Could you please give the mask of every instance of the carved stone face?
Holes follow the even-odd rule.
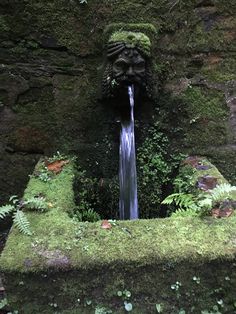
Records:
[[[141,84],[143,80],[145,77],[146,68],[146,64],[145,60],[136,49],[126,48],[121,52],[113,62],[112,67],[112,76],[116,81],[118,84],[123,85],[137,84]]]
[[[137,99],[141,95],[146,97],[151,97],[152,93],[152,83],[151,79],[152,75],[150,68],[150,59],[143,53],[137,48],[124,43],[114,42],[116,43],[109,43],[107,51],[107,55],[106,64],[103,74],[102,87],[102,95],[104,99],[114,98],[118,99],[127,96],[127,85],[134,85],[135,94]]]

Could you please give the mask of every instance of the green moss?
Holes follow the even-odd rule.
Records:
[[[144,55],[150,56],[151,43],[148,37],[142,33],[138,32],[131,32],[123,31],[119,31],[112,34],[109,40],[110,43],[117,42],[122,42],[128,45],[132,48],[134,48],[136,47],[142,51]]]
[[[200,189],[198,184],[201,179],[207,176],[212,177],[216,179],[216,183],[217,185],[225,183],[229,183],[220,172],[215,165],[210,162],[206,158],[197,156],[190,156],[182,161],[178,174],[174,181],[174,192],[181,193],[191,193],[194,195],[202,194],[202,190]]]
[[[182,97],[183,100],[186,104],[186,109],[189,121],[184,127],[188,129],[186,133],[186,141],[188,145],[195,145],[199,147],[207,145],[221,145],[226,143],[228,131],[228,111],[225,103],[224,96],[220,93],[209,90],[205,91],[197,87],[192,87],[190,86],[184,93]]]
[[[205,158],[201,158],[203,159],[200,159],[200,164],[203,166],[209,167],[209,169],[204,169],[206,170],[199,168],[201,169],[196,170],[194,175],[193,176],[193,181],[197,182],[200,177],[209,176],[211,176],[217,178],[217,184],[229,183],[228,182],[216,167],[206,159]]]
[[[218,120],[223,119],[224,121],[227,117],[227,107],[221,104],[224,98],[222,94],[212,91],[205,91],[197,87],[190,87],[183,93],[183,99],[189,104],[187,109],[189,114],[192,118],[197,120],[202,119],[207,119]],[[192,121],[193,124],[196,121]]]
[[[235,165],[236,151],[232,151],[231,147],[229,146],[224,146],[217,148],[211,147],[207,149],[205,148],[199,150],[198,153],[199,154],[207,156],[210,161],[215,164],[224,176],[232,185],[236,185],[236,170],[234,166]]]
[[[15,228],[11,233],[1,257],[1,270],[10,271],[31,272],[47,270],[56,258],[52,253],[59,249],[61,256],[66,256],[70,261],[65,265],[59,263],[56,268],[68,268],[83,269],[115,264],[121,261],[125,264],[136,263],[141,266],[167,261],[178,262],[182,260],[199,261],[199,252],[201,252],[201,259],[208,260],[220,258],[233,258],[235,251],[232,241],[236,224],[236,217],[225,220],[206,219],[208,220],[192,219],[141,220],[134,222],[119,222],[109,231],[101,229],[101,222],[93,223],[74,223],[66,214],[58,210],[52,210],[45,214],[27,213],[34,235],[30,237],[21,235]],[[48,252],[52,254],[48,256],[42,252]],[[26,262],[30,260],[30,266]]]
[[[122,309],[123,303],[117,296],[117,291],[127,289],[131,291],[133,305],[143,313],[154,313],[155,303],[163,302],[168,309],[175,304],[175,309],[181,304],[188,309],[189,300],[200,300],[197,304],[202,310],[214,305],[215,295],[211,296],[213,290],[222,286],[225,288],[224,279],[227,275],[231,279],[230,284],[234,287],[234,271],[231,266],[236,252],[234,243],[236,226],[236,221],[235,217],[220,220],[212,219],[203,220],[197,219],[178,219],[146,220],[119,222],[109,230],[101,229],[101,222],[95,223],[83,223],[75,224],[60,213],[52,212],[46,216],[38,215],[34,217],[30,213],[29,218],[34,227],[35,233],[34,237],[24,237],[13,229],[1,258],[0,270],[4,272],[7,279],[6,286],[10,303],[26,313],[36,312],[51,313],[50,304],[56,303],[60,309],[71,309],[79,311],[81,306],[85,313],[93,313],[95,304],[99,303],[112,307],[116,313]],[[177,300],[175,292],[170,288],[177,280],[182,283],[180,303],[174,304]],[[192,281],[194,276],[201,277],[201,283],[199,287]],[[87,300],[93,300],[91,308],[83,305]],[[223,260],[224,262],[215,267],[213,260]],[[224,300],[227,307],[232,305],[232,296],[229,301]],[[94,286],[100,289],[95,293]],[[162,297],[156,291],[162,291]],[[191,293],[187,298],[185,293]],[[215,273],[217,270],[217,280]]]
[[[6,33],[10,31],[10,28],[7,21],[6,22],[6,17],[4,15],[0,15],[0,33]]]
[[[236,62],[235,58],[228,57],[226,58],[218,58],[218,62],[211,64],[207,64],[207,61],[206,63],[201,70],[201,73],[209,80],[213,82],[226,82],[231,80],[235,80],[236,78],[235,69],[236,71]]]
[[[9,300],[11,306],[26,314],[35,313],[51,314],[58,310],[62,313],[76,313],[93,314],[97,306],[103,305],[117,313],[122,313],[124,309],[124,299],[117,296],[117,291],[128,289],[131,293],[130,301],[134,307],[134,313],[155,313],[155,304],[162,303],[167,312],[176,312],[183,308],[188,312],[190,303],[198,311],[211,309],[218,296],[215,290],[220,288],[220,298],[224,298],[225,309],[232,311],[234,299],[232,290],[235,285],[236,275],[233,262],[236,254],[235,242],[236,216],[226,219],[202,219],[194,218],[138,220],[134,221],[114,221],[111,229],[107,230],[101,227],[101,221],[94,223],[78,223],[69,218],[67,212],[74,206],[72,185],[74,174],[73,163],[70,162],[63,170],[50,181],[42,182],[38,177],[32,177],[25,192],[24,198],[40,195],[45,196],[51,208],[47,213],[26,212],[34,235],[27,237],[14,228],[11,231],[5,247],[0,258],[0,271],[4,273],[5,283]],[[171,289],[177,282],[181,282],[181,287],[179,291]],[[193,279],[197,275],[201,280],[201,285],[197,285]],[[41,162],[36,168],[35,175],[41,168]]]
[[[76,223],[70,219],[66,212],[71,210],[74,206],[72,185],[74,177],[73,166],[70,162],[60,174],[56,175],[51,181],[43,182],[38,178],[32,177],[25,192],[24,198],[28,198],[38,195],[43,195],[50,206],[52,210],[42,214],[35,212],[26,212],[33,232],[33,237],[22,236],[17,229],[13,229],[1,257],[1,269],[7,271],[31,272],[48,269],[53,261],[58,259],[54,253],[59,249],[61,256],[68,258],[68,264],[54,266],[61,268],[65,267],[81,269],[106,265],[112,265],[121,261],[128,264],[134,262],[141,266],[162,262],[171,259],[174,263],[186,258],[196,262],[199,258],[198,252],[200,248],[205,259],[215,259],[220,257],[231,258],[234,251],[229,250],[232,245],[231,241],[232,231],[236,223],[235,217],[227,220],[211,220],[190,219],[174,221],[170,219],[158,220],[121,221],[116,223],[111,230],[105,230],[101,228],[101,222],[93,223]],[[211,242],[209,234],[214,234]],[[30,261],[28,266],[27,261]]]
[[[104,31],[104,39],[105,43],[113,33],[120,32],[129,32],[142,33],[144,34],[152,40],[155,38],[153,37],[157,35],[157,31],[154,25],[146,23],[112,23],[107,26]]]
[[[68,165],[64,166],[63,170],[58,175],[54,175],[51,179],[45,182],[38,177],[32,176],[28,184],[24,194],[24,198],[30,198],[38,195],[42,195],[46,198],[47,202],[51,203],[52,211],[56,210],[65,211],[70,211],[75,207],[74,200],[73,188],[74,176],[74,171],[73,162],[70,161]],[[41,161],[36,165],[35,173],[40,173],[44,163],[45,162]]]

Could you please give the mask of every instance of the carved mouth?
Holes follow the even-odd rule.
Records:
[[[131,78],[133,79],[129,78],[129,79],[127,78],[119,81],[120,85],[128,86],[134,84],[134,85],[136,84],[140,84],[141,82],[140,80],[136,78]]]

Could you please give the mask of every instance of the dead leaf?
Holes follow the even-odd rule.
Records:
[[[107,220],[103,220],[101,226],[103,229],[111,229],[112,227],[111,223]]]
[[[69,160],[57,160],[51,163],[48,163],[46,166],[48,170],[54,172],[52,173],[57,174],[61,172],[64,165],[68,164],[69,162]]]
[[[200,165],[202,161],[202,158],[197,156],[190,156],[188,157],[184,160],[183,160],[182,164],[187,165],[189,165],[195,168],[196,168],[196,166]]]
[[[223,209],[217,208],[212,209],[211,213],[213,217],[218,218],[228,217],[233,213],[233,209],[228,207]]]
[[[215,188],[217,184],[218,180],[218,178],[213,176],[207,175],[201,177],[200,178],[199,176],[197,184],[198,188],[199,188],[204,191],[210,190]]]

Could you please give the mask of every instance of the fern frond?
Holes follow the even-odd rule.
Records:
[[[223,183],[223,184],[218,185],[212,190],[211,191],[211,197],[214,202],[222,201],[228,199],[232,197],[232,193],[236,191],[236,187],[231,185],[227,183]]]
[[[178,198],[182,193],[174,193],[169,195],[160,203],[164,204],[169,205],[175,202],[176,198],[177,200]]]
[[[33,197],[26,200],[24,200],[24,207],[28,209],[34,210],[38,210],[42,212],[44,212],[48,210],[48,207],[46,203],[44,198],[40,197]]]
[[[200,208],[204,208],[211,209],[213,207],[213,203],[211,198],[206,198],[198,201],[198,205]]]
[[[3,205],[5,206],[1,206],[0,209],[0,219],[3,219],[8,215],[14,211],[15,207],[12,205]]]
[[[169,205],[174,203],[180,208],[185,208],[183,209],[189,208],[196,209],[197,207],[196,202],[193,195],[191,194],[179,193],[175,193],[166,197],[162,202],[162,204],[166,204]]]
[[[175,218],[184,217],[199,217],[200,215],[200,213],[194,209],[190,208],[184,209],[179,208],[181,209],[175,210],[177,211],[173,213],[172,212],[171,217]]]
[[[13,222],[19,230],[21,232],[26,235],[32,235],[32,234],[30,230],[30,224],[26,216],[21,210],[18,210],[14,213],[13,218]]]

